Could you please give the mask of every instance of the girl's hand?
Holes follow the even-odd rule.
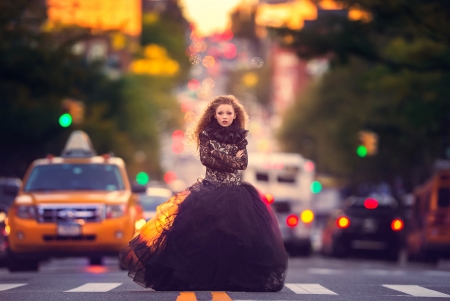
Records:
[[[241,158],[244,154],[244,150],[240,150],[236,153],[236,157],[238,158]]]

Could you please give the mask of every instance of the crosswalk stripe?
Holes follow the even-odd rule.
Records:
[[[286,284],[284,285],[297,294],[311,294],[330,295],[338,295],[338,294],[326,288],[319,284],[303,284],[289,283],[291,284]]]
[[[223,292],[211,292],[212,296],[212,301],[233,301],[227,293]]]
[[[27,284],[0,284],[0,291],[3,291],[11,289],[22,286],[24,286]]]
[[[180,292],[179,296],[177,297],[176,301],[197,301],[197,299],[195,293],[196,292]]]
[[[70,290],[64,291],[67,292],[106,292],[111,290],[121,285],[123,283],[87,283],[85,284]]]
[[[423,297],[450,297],[450,295],[429,289],[416,285],[383,285],[383,286],[393,290],[395,290],[408,294],[412,296]]]

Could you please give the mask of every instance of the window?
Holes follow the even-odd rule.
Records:
[[[277,177],[277,181],[281,183],[296,183],[296,179],[295,175],[278,175]]]
[[[438,192],[438,207],[450,207],[450,188],[440,188]]]
[[[290,213],[291,211],[291,205],[289,202],[283,201],[276,201],[272,203],[271,206],[274,212],[279,213]]]
[[[96,190],[107,191],[124,190],[124,184],[118,166],[110,164],[54,164],[46,165],[36,166],[32,171],[24,189],[26,191],[56,191],[79,190]]]
[[[259,181],[263,182],[267,182],[269,181],[269,177],[268,173],[256,172],[256,180]]]

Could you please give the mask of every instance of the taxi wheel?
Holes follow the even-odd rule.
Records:
[[[103,265],[103,261],[101,256],[97,256],[99,257],[90,257],[89,260],[89,264],[92,265]]]
[[[10,272],[21,272],[26,271],[37,272],[39,269],[39,261],[37,260],[18,260],[14,258],[10,258],[10,259],[7,264],[7,267]]]

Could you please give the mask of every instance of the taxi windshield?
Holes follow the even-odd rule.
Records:
[[[116,165],[108,164],[54,164],[50,165],[45,165],[37,166],[33,169],[23,191],[31,192],[34,191],[57,191],[80,190],[98,190],[105,191],[124,190],[124,186],[119,169]]]

